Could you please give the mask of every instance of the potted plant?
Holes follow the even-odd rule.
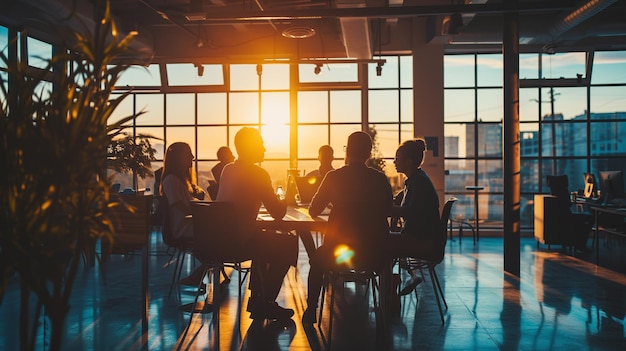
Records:
[[[26,63],[9,59],[0,52],[0,59],[7,70],[0,77],[0,211],[0,302],[9,280],[17,276],[20,284],[21,308],[19,319],[21,350],[34,349],[38,333],[38,322],[41,315],[48,320],[50,328],[45,341],[49,350],[62,350],[62,336],[74,282],[83,256],[94,256],[94,241],[104,237],[111,237],[113,228],[105,210],[112,205],[109,199],[110,180],[105,176],[107,148],[123,129],[123,125],[137,116],[129,116],[111,124],[107,123],[115,109],[128,94],[112,97],[113,87],[128,65],[116,63],[120,57],[132,54],[129,45],[134,35],[121,36],[110,16],[107,2],[101,20],[95,21],[94,29],[83,33],[69,29],[61,38],[72,37],[65,45],[69,50],[56,52],[43,70],[32,70]],[[49,28],[62,29],[62,25],[54,24]],[[31,296],[35,296],[36,304],[31,304]]]

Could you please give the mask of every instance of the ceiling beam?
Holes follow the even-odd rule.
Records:
[[[494,4],[489,3],[464,5],[436,5],[414,6],[384,7],[339,8],[306,9],[302,10],[291,9],[256,11],[214,11],[204,14],[204,21],[208,22],[221,21],[242,21],[306,19],[359,17],[376,18],[397,18],[422,16],[445,15],[455,13],[492,14],[517,13],[555,13],[573,9],[571,2],[555,1],[535,1],[528,3],[507,2]]]

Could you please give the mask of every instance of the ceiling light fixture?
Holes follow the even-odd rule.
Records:
[[[293,39],[303,39],[313,37],[316,33],[315,29],[310,27],[305,27],[293,26],[284,29],[281,33],[283,37]]]
[[[380,61],[377,63],[376,70],[376,76],[381,76],[382,74],[382,70],[384,63],[385,62]]]

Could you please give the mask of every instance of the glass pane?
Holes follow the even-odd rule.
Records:
[[[261,129],[261,134],[262,134],[266,150],[266,158],[270,159],[281,158],[289,158],[289,141],[290,135],[288,123],[271,123],[273,124],[263,125]]]
[[[198,95],[198,124],[224,124],[227,122],[226,115],[227,117],[226,93],[202,93]]]
[[[592,122],[590,127],[591,137],[590,147],[592,156],[617,155],[624,155],[625,144],[624,135],[626,135],[626,124],[623,119],[622,121],[608,122]],[[626,117],[624,113],[621,117]]]
[[[619,111],[626,112],[626,86],[618,86],[614,87],[591,87],[591,111],[594,113],[606,112],[607,113],[614,113]],[[624,77],[625,81],[621,82],[626,84],[626,75]]]
[[[541,58],[543,63],[542,68],[542,78],[576,78],[578,73],[584,76],[586,71],[585,64],[585,60],[586,56],[584,52],[572,52],[570,53],[558,53],[551,55],[542,55]]]
[[[262,111],[262,119],[263,123],[268,125],[285,124],[289,124],[290,118],[289,114],[290,110],[289,97],[289,92],[270,92],[268,93],[262,93],[262,99],[261,103]]]
[[[398,122],[399,102],[398,90],[375,90],[373,91],[369,91],[369,121],[374,123],[379,122]]]
[[[301,123],[321,122],[323,123],[328,122],[328,104],[329,94],[325,91],[314,91],[310,92],[298,92],[298,122]]]
[[[466,129],[466,124],[449,124],[445,123],[444,126],[445,146],[444,151],[444,155],[447,159],[449,157],[454,158],[459,157],[463,158],[467,156],[466,147],[467,136]],[[471,138],[474,139],[473,135]]]
[[[413,57],[408,55],[400,57],[400,88],[413,88]]]
[[[626,51],[596,51],[593,60],[593,68],[591,80],[592,84],[597,84],[626,83],[626,77],[623,72],[626,72]]]
[[[525,123],[520,125],[520,153],[522,157],[531,157],[529,156],[537,157],[538,155],[539,140],[538,137],[538,123]]]
[[[195,95],[190,93],[188,94],[170,94],[166,95],[166,107],[167,123],[170,125],[195,125]]]
[[[479,160],[478,165],[478,182],[476,185],[485,187],[479,192],[503,192],[503,162],[500,158],[500,160]],[[465,185],[475,185],[470,183]]]
[[[528,229],[534,227],[534,194],[530,194],[528,195],[522,194],[520,204],[521,202],[520,211],[520,224],[522,229]]]
[[[493,227],[502,228],[503,226],[504,198],[502,194],[480,194],[479,197],[479,204],[478,208],[479,212],[478,217],[480,221],[485,221],[481,224],[481,228],[488,227]]]
[[[501,122],[503,119],[503,97],[501,89],[482,89],[477,91],[477,96],[478,106],[477,117],[479,121],[496,121]]]
[[[474,55],[444,55],[444,87],[472,87],[475,85],[474,80]]]
[[[109,125],[117,122],[124,118],[133,114],[133,101],[134,95],[129,95],[125,96],[121,103],[118,105],[109,118],[108,123]],[[113,99],[117,99],[121,97],[121,94],[112,94],[111,97]],[[140,116],[139,119],[145,118],[145,116]]]
[[[290,84],[289,75],[289,64],[263,64],[263,73],[261,79],[261,89],[266,90],[274,90],[283,89],[281,90],[289,89]]]
[[[586,88],[582,87],[571,87],[567,88],[555,88],[553,97],[554,105],[550,104],[550,99],[551,93],[549,88],[543,90],[542,88],[544,100],[544,114],[551,113],[551,108],[554,108],[554,113],[563,115],[564,119],[571,119],[584,114],[587,109],[587,101]]]
[[[227,145],[227,128],[224,126],[220,126],[216,127],[198,127],[198,149],[196,158],[202,160],[212,160],[217,158],[216,153],[219,147]]]
[[[325,125],[317,125],[313,126],[298,126],[298,158],[312,158],[316,159],[318,155],[318,150],[320,146],[326,144],[328,141],[328,127]]]
[[[410,124],[401,124],[400,126],[401,130],[400,133],[400,140],[398,140],[398,144],[406,140],[413,139],[415,134],[414,135],[413,125],[412,123]],[[395,157],[395,151],[394,155],[390,155]]]
[[[299,76],[300,82],[305,83],[332,82],[358,82],[358,65],[355,63],[325,63],[328,61],[324,61],[324,63],[319,65],[313,64],[299,64]],[[319,66],[319,72],[315,69]]]
[[[341,159],[345,159],[345,145],[346,147],[348,137],[352,132],[361,130],[361,125],[330,125],[330,144],[334,151],[335,158]]]
[[[151,144],[152,148],[156,149],[155,158],[162,160],[164,155],[164,128],[162,127],[139,127],[135,129],[136,135],[147,135],[153,137],[149,140]]]
[[[190,127],[168,126],[166,129],[166,147],[170,145],[175,142],[185,142],[189,144],[191,149],[194,153],[194,156],[196,156],[196,146],[195,139],[196,141],[195,132],[196,132],[194,127]]]
[[[413,90],[400,90],[400,104],[401,122],[412,122],[414,117],[413,102]]]
[[[330,112],[331,122],[335,123],[338,122],[361,122],[361,91],[330,91]]]
[[[167,63],[166,68],[169,86],[184,86],[188,85],[192,86],[205,85],[223,85],[224,81],[223,66],[220,64],[202,64],[197,65],[189,63]]]
[[[135,95],[137,111],[145,111],[145,113],[138,117],[137,120],[138,125],[164,125],[164,112],[163,108],[164,102],[164,94],[138,94]]]
[[[538,121],[539,111],[538,103],[539,99],[540,89],[536,88],[519,88],[519,113],[520,121]]]
[[[538,79],[538,70],[539,54],[519,54],[519,79]]]
[[[474,108],[475,104],[474,99],[474,90],[466,89],[468,90],[444,90],[444,122],[469,122],[475,120],[474,113]]]
[[[502,124],[478,124],[478,153],[479,157],[502,157]],[[468,130],[473,130],[473,126],[468,124]]]
[[[229,103],[229,113],[230,111],[229,122],[232,124],[254,124],[259,122],[258,111],[258,101],[259,95],[255,92],[245,93],[231,93]]]
[[[474,180],[474,163],[470,160],[454,160],[446,159],[444,163],[446,172],[445,179],[445,192],[465,192],[465,186],[473,184]]]
[[[4,27],[5,26],[0,26],[0,52],[7,57],[8,57],[8,40],[9,42],[8,35],[8,28]],[[1,67],[5,68],[6,66],[4,62],[5,61],[0,61],[0,67]]]
[[[252,64],[231,64],[230,67],[230,90],[257,90],[259,87],[259,78],[257,74],[256,67],[258,65]]]
[[[477,80],[478,86],[496,86],[501,87],[503,79],[503,72],[502,68],[503,64],[503,59],[501,54],[482,54],[477,56]]]
[[[376,140],[373,141],[378,144],[378,149],[381,155],[386,158],[394,158],[396,150],[399,144],[398,137],[398,131],[396,125],[382,125],[369,125],[376,130]]]
[[[376,68],[379,67],[378,63],[370,63],[367,65],[368,71],[368,83],[370,88],[393,88],[398,87],[398,57],[394,56],[386,56],[382,59],[386,59],[386,62],[382,65],[380,70],[381,74],[379,76],[377,73],[378,69]]]
[[[213,175],[212,177],[211,169],[217,162],[198,161],[196,166],[197,178],[197,182],[199,187],[206,191],[209,184],[209,180],[213,180]],[[205,200],[208,200],[208,193],[205,197]]]
[[[117,83],[117,86],[127,86],[131,87],[146,86],[161,86],[160,72],[158,64],[152,64],[147,67],[141,66],[131,66],[121,74],[120,78]]]
[[[539,192],[538,184],[539,184],[538,164],[538,160],[534,159],[530,160],[526,159],[522,159],[520,166],[521,166],[520,179],[521,180],[520,189],[521,193],[529,193],[533,194]]]
[[[48,64],[48,62],[52,57],[52,45],[36,39],[29,37],[27,38],[28,54],[28,65],[34,67],[45,69]]]

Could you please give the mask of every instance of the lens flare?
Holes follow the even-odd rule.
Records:
[[[336,264],[349,264],[351,260],[351,259],[354,255],[354,252],[349,246],[345,245],[338,245],[334,252]]]

